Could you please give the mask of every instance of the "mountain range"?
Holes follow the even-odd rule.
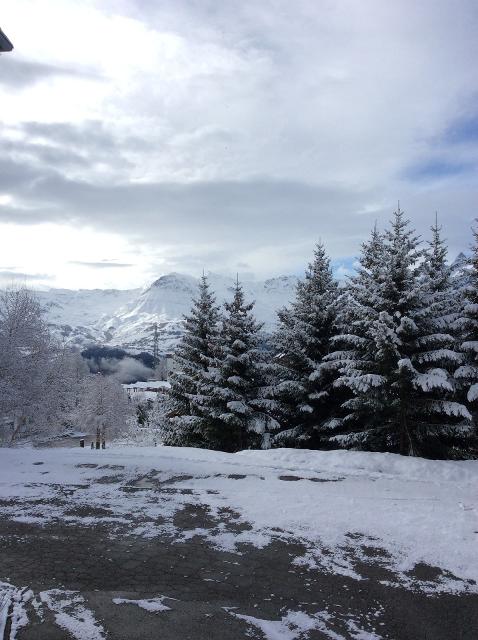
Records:
[[[46,313],[47,320],[54,333],[69,344],[82,348],[93,346],[118,347],[133,353],[144,351],[152,352],[153,336],[153,326],[157,324],[160,353],[171,353],[184,331],[183,315],[189,312],[193,297],[197,294],[199,279],[191,276],[173,272],[160,277],[147,287],[127,290],[111,289],[74,290],[53,288],[35,292]],[[247,301],[255,301],[254,312],[258,320],[263,323],[263,331],[268,334],[273,330],[279,309],[294,300],[298,280],[297,276],[280,276],[263,281],[255,280],[243,280],[242,284]],[[208,280],[219,304],[232,298],[235,282],[234,278],[212,273],[208,273]],[[451,264],[452,272],[458,288],[467,286],[469,278],[469,259],[461,252]]]
[[[174,348],[184,331],[183,315],[189,312],[193,297],[197,294],[199,279],[179,273],[170,273],[159,278],[146,288],[125,290],[107,289],[80,290],[54,289],[35,292],[46,313],[47,320],[54,333],[70,344],[83,348],[95,344],[100,345],[117,346],[132,352],[152,351],[153,325],[157,324],[160,352],[167,353]],[[293,299],[298,279],[294,276],[282,276],[262,281],[242,281],[246,299],[255,301],[255,314],[258,320],[264,324],[263,330],[268,333],[273,329],[278,309],[286,305]],[[208,280],[219,304],[232,298],[235,279],[215,274],[208,274]]]

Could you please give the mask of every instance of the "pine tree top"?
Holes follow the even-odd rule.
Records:
[[[431,226],[432,238],[428,242],[428,247],[425,253],[425,259],[423,265],[423,270],[429,280],[429,286],[432,292],[438,292],[445,291],[450,287],[451,269],[447,262],[448,251],[446,243],[441,234],[442,228],[438,223],[438,216],[436,216],[435,223]]]
[[[255,305],[255,301],[246,304],[244,291],[238,279],[237,280],[232,301],[223,303],[226,313],[223,319],[223,334],[229,338],[240,340],[251,346],[255,345],[257,338],[257,334],[263,325],[257,322],[252,312]]]

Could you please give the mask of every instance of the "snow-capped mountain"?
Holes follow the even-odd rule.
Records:
[[[53,289],[34,292],[46,312],[47,321],[57,334],[70,343],[81,345],[97,342],[105,342],[104,325],[116,312],[120,308],[129,302],[140,293],[140,289],[130,290],[98,289],[84,290]]]
[[[183,331],[183,315],[189,311],[192,299],[197,293],[198,279],[178,273],[171,273],[162,276],[145,289],[121,290],[81,290],[53,289],[36,293],[47,314],[47,320],[55,331],[70,343],[85,346],[93,343],[118,346],[134,351],[151,349],[153,324],[157,323],[158,327],[160,351],[167,352],[174,348]],[[273,329],[277,310],[293,299],[298,278],[291,276],[283,276],[263,281],[242,281],[247,299],[256,301],[255,310],[257,319],[264,323],[264,331],[269,332]],[[235,279],[215,274],[209,274],[208,278],[219,304],[231,298]]]

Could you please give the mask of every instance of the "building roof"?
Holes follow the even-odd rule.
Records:
[[[8,38],[3,32],[0,28],[0,52],[8,52],[12,50],[13,49],[13,45]]]

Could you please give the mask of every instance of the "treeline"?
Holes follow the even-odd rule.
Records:
[[[98,374],[91,374],[87,364],[80,354],[54,339],[44,318],[44,312],[34,294],[25,288],[12,288],[0,292],[0,444],[11,444],[21,439],[60,434],[68,430],[89,430],[92,434],[98,429],[103,436],[110,437],[125,428],[131,409],[119,382],[113,378]]]
[[[349,448],[374,451],[386,451],[437,458],[477,457],[478,363],[478,240],[476,236],[472,258],[458,267],[448,264],[447,249],[437,222],[432,228],[432,238],[424,247],[401,210],[397,210],[385,232],[374,229],[368,241],[362,245],[356,272],[342,287],[335,280],[324,247],[319,243],[303,280],[298,285],[294,303],[278,312],[278,326],[266,349],[260,347],[260,327],[253,315],[253,303],[246,303],[240,283],[236,284],[233,299],[220,310],[204,276],[196,299],[185,321],[186,332],[176,352],[176,372],[173,376],[168,418],[164,428],[164,443],[233,451],[254,447]]]

